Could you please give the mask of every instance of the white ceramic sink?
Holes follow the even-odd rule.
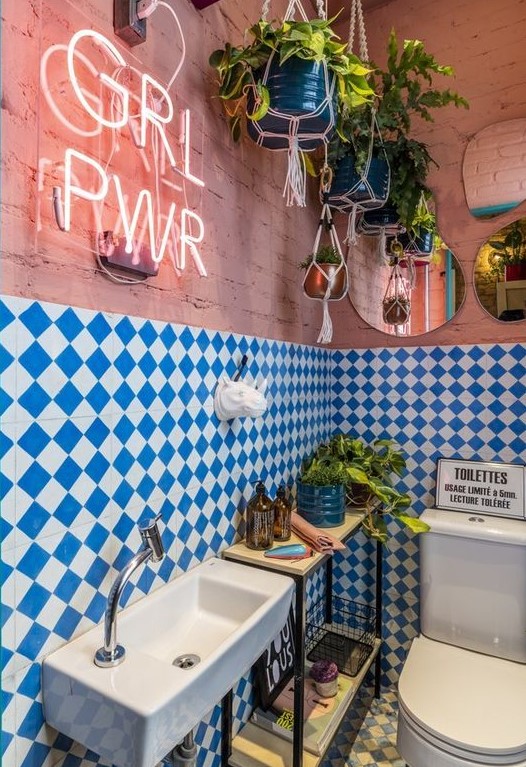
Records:
[[[103,628],[98,626],[47,657],[43,663],[43,694],[45,719],[49,724],[119,767],[153,767],[198,724],[205,715],[249,668],[285,623],[292,599],[293,581],[286,576],[215,558],[207,561],[120,612],[117,621],[117,638],[127,651],[122,665],[110,669],[97,667],[92,659],[101,644]],[[177,656],[199,655],[200,662],[186,669],[172,665]]]

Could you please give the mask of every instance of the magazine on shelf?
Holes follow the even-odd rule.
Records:
[[[338,714],[345,710],[356,689],[352,678],[340,674],[338,680],[338,692],[333,698],[322,698],[316,691],[314,681],[308,677],[304,681],[305,691],[304,714],[304,749],[318,756],[323,754],[335,733],[341,719]],[[293,705],[294,685],[292,680],[273,703],[272,707],[267,710],[258,707],[253,712],[251,720],[254,724],[275,734],[287,740],[292,741],[293,733]]]

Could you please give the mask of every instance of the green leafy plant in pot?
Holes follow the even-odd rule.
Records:
[[[488,278],[500,280],[505,276],[507,281],[511,281],[519,279],[526,279],[526,218],[514,222],[500,231],[502,238],[488,240],[488,244],[492,250],[488,257]]]
[[[304,461],[302,466],[297,484],[297,512],[313,525],[320,527],[332,527],[343,523],[345,511],[345,486],[348,476],[344,462],[337,456],[322,452],[318,449],[310,458]]]
[[[379,439],[371,445],[366,445],[362,440],[342,434],[332,436],[328,443],[318,448],[320,460],[330,455],[336,462],[343,462],[347,474],[346,487],[348,505],[365,510],[366,516],[363,523],[364,530],[372,538],[386,543],[388,535],[385,515],[392,516],[415,533],[429,530],[428,526],[417,518],[410,516],[404,512],[411,504],[411,498],[408,494],[400,492],[393,484],[393,476],[402,477],[407,465],[402,453],[391,439]]]
[[[387,64],[384,70],[375,67],[369,79],[372,88],[377,94],[376,102],[358,111],[342,111],[336,133],[329,145],[329,161],[336,169],[340,160],[349,155],[353,155],[358,172],[364,167],[373,141],[373,156],[384,153],[390,166],[390,188],[387,205],[395,208],[402,226],[409,230],[417,223],[416,218],[417,210],[422,201],[430,199],[431,192],[427,185],[427,178],[433,159],[426,144],[411,136],[413,119],[417,117],[428,122],[434,121],[432,110],[452,104],[456,107],[468,107],[467,101],[453,90],[432,87],[435,75],[449,77],[453,75],[453,68],[439,64],[433,56],[425,51],[423,43],[418,40],[406,40],[400,47],[393,29],[389,38]],[[374,107],[377,130],[371,138],[372,112]],[[373,212],[367,213],[363,217],[371,216]]]
[[[228,44],[211,54],[209,62],[218,74],[219,86],[218,94],[228,115],[233,139],[238,141],[241,135],[241,126],[244,119],[260,123],[268,114],[270,109],[276,109],[272,82],[265,79],[265,70],[270,58],[276,59],[276,66],[283,68],[290,63],[294,71],[293,79],[301,78],[298,68],[308,71],[312,64],[324,64],[331,80],[334,80],[334,93],[337,104],[336,113],[345,108],[350,111],[372,99],[373,91],[367,79],[370,70],[354,55],[348,53],[331,26],[332,20],[315,19],[310,21],[272,21],[260,20],[247,31],[254,39],[245,47],[238,47]],[[318,76],[325,80],[325,70],[316,66]],[[313,122],[311,132],[320,133],[319,125]],[[289,101],[288,107],[296,118],[297,111]],[[286,89],[287,85],[280,80],[280,84]]]
[[[323,299],[329,285],[331,298],[340,299],[347,290],[347,271],[340,267],[342,263],[342,256],[334,246],[325,245],[319,248],[316,253],[309,256],[299,264],[299,268],[306,271],[303,286],[306,294],[311,298]]]

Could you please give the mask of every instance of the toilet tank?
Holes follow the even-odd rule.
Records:
[[[420,518],[430,526],[431,530],[420,535],[421,605],[421,632],[432,639],[498,657],[526,663],[526,521],[483,516],[477,514],[427,509]]]

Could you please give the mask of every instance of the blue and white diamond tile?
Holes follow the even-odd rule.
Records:
[[[17,606],[15,584],[15,550],[5,550],[2,545],[2,560],[0,570],[0,581],[1,601],[0,605],[1,625],[1,642],[0,649],[1,671],[2,680],[14,673],[17,669],[16,644],[16,630],[15,626]]]
[[[177,337],[175,327],[167,323],[133,317],[119,316],[115,318],[114,337],[114,397],[116,408],[131,413],[137,411],[150,411],[169,408],[176,403],[176,392],[178,387],[177,350]]]
[[[1,511],[0,520],[0,539],[3,551],[9,551],[15,546],[16,532],[16,462],[15,458],[16,424],[2,422],[0,433],[0,507]]]
[[[52,304],[32,302],[20,312],[17,330],[17,421],[41,419],[99,415],[110,411],[114,384],[112,363],[113,351],[112,328],[106,316],[100,313]]]
[[[16,759],[16,681],[15,674],[2,676],[2,681],[0,694],[2,715],[1,720],[0,755],[0,760],[3,767],[18,767]]]
[[[487,385],[488,393],[497,398],[505,393],[509,393],[518,400],[523,400],[526,396],[526,344],[507,344],[498,346],[486,346]]]
[[[6,298],[0,301],[0,378],[1,382],[0,393],[0,417],[2,424],[14,422],[16,417],[16,355],[17,315],[20,309],[21,303],[19,299]]]
[[[101,620],[111,583],[110,565],[114,558],[114,544],[107,529],[96,523],[86,525],[80,529],[60,535],[47,536],[29,545],[17,548],[16,581],[17,611],[15,625],[17,654],[27,662],[37,660],[61,646],[75,635],[87,630]]]
[[[108,418],[80,418],[42,420],[18,425],[18,438],[15,450],[17,478],[16,498],[17,516],[17,545],[49,535],[53,535],[108,515],[112,486],[111,425]]]
[[[174,350],[178,364],[178,372],[176,380],[176,390],[177,402],[186,408],[209,407],[213,402],[213,394],[218,380],[222,373],[224,363],[218,362],[217,335],[206,330],[197,328],[185,327],[180,332]],[[230,364],[230,376],[235,373],[236,365]],[[241,353],[236,353],[236,357],[241,357]]]
[[[173,490],[182,459],[177,454],[179,433],[176,420],[169,410],[154,410],[150,412],[136,411],[114,415],[112,437],[112,469],[113,485],[111,497],[117,508],[124,510],[149,503],[158,496],[166,496]]]

